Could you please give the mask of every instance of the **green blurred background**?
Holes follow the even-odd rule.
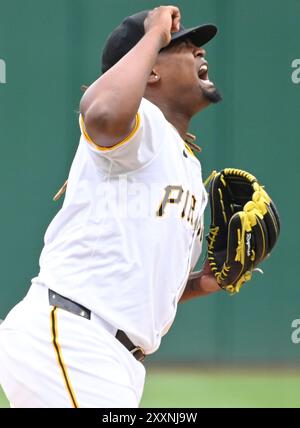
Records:
[[[292,61],[300,57],[299,30],[300,0],[200,0],[177,0],[186,27],[208,22],[216,23],[219,28],[219,36],[206,46],[211,77],[223,93],[224,101],[202,113],[194,120],[191,128],[203,150],[200,156],[205,177],[213,170],[231,166],[248,170],[258,177],[276,201],[281,215],[282,231],[280,241],[271,258],[263,264],[264,276],[257,275],[237,296],[217,295],[187,303],[179,307],[177,318],[171,330],[165,338],[159,351],[148,359],[149,375],[143,405],[198,406],[257,405],[248,397],[268,397],[274,392],[274,406],[298,406],[300,402],[300,345],[292,342],[292,320],[300,318],[300,289],[298,283],[299,249],[298,214],[300,210],[299,193],[300,85],[292,81]],[[0,318],[4,318],[8,311],[25,293],[33,276],[38,273],[38,259],[43,243],[44,230],[62,204],[52,202],[52,197],[66,178],[79,140],[77,116],[81,85],[91,83],[99,74],[100,52],[107,35],[126,16],[137,11],[161,5],[159,1],[141,0],[0,0],[0,58],[6,62],[6,84],[0,83],[0,119],[1,141],[0,171],[1,207],[1,267]],[[239,396],[239,401],[224,399],[223,389],[228,392]],[[162,369],[176,364],[175,371]],[[273,404],[257,398],[256,403]],[[192,373],[183,369],[194,366]],[[200,399],[195,403],[194,393]]]

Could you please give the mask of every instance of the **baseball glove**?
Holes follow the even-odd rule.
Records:
[[[254,176],[247,172],[237,169],[227,168],[218,173],[214,171],[209,188],[209,198],[211,210],[211,221],[209,234],[207,238],[208,244],[208,260],[212,271],[215,276],[220,287],[232,294],[239,292],[241,286],[251,279],[252,273],[255,269],[270,253],[278,239],[280,228],[280,221],[276,207],[267,193]]]

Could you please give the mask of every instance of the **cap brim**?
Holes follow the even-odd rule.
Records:
[[[212,39],[216,35],[218,30],[216,26],[212,24],[206,24],[200,26],[188,29],[183,29],[177,32],[172,34],[172,39],[171,43],[174,41],[178,41],[186,39],[190,39],[195,45],[200,47],[204,45]]]

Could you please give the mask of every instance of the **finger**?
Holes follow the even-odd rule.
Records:
[[[170,6],[166,6],[171,10],[172,15],[175,14],[179,14],[180,16],[180,11],[178,7],[172,5],[168,5]]]
[[[176,32],[179,31],[180,27],[180,22],[181,16],[179,8],[178,8],[174,6],[169,6],[171,12],[172,18],[172,25],[171,30],[172,32]]]
[[[180,15],[178,18],[177,16],[174,20],[173,18],[172,27],[171,31],[174,32],[178,32],[180,28]]]

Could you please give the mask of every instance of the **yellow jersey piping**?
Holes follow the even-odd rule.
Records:
[[[80,126],[83,134],[87,141],[94,146],[97,150],[102,151],[110,151],[119,147],[123,145],[131,139],[132,139],[138,130],[139,129],[141,120],[140,119],[140,115],[138,111],[135,118],[135,125],[130,134],[121,141],[110,147],[102,147],[93,142],[93,141],[88,134],[86,129],[82,115],[80,115]]]
[[[57,360],[63,376],[64,382],[70,398],[73,408],[79,408],[75,393],[71,383],[68,375],[68,371],[63,359],[61,348],[58,341],[57,326],[57,318],[56,313],[57,307],[54,307],[51,313],[51,322],[52,342],[54,347]]]

